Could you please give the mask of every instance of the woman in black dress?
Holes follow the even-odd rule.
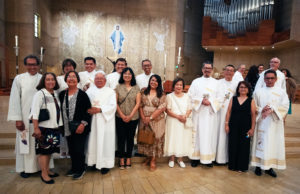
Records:
[[[250,137],[252,137],[254,133],[255,125],[255,112],[256,108],[255,103],[251,96],[251,87],[249,83],[245,81],[241,81],[238,85],[236,92],[236,96],[232,98],[229,104],[228,109],[226,116],[225,127],[226,133],[229,133],[229,150],[228,148],[229,156],[229,161],[228,166],[229,170],[241,171],[243,172],[248,170],[250,149]]]

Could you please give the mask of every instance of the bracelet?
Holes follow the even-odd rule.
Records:
[[[82,124],[85,126],[89,125],[88,124],[86,121],[82,120],[81,123]]]

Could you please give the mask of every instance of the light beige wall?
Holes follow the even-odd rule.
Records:
[[[6,72],[5,65],[5,23],[4,6],[4,0],[0,0],[0,87],[4,87],[6,84],[6,79],[5,70]]]
[[[289,69],[292,75],[296,80],[297,83],[300,83],[300,44],[298,47],[286,49],[281,50],[274,53],[274,56],[278,56],[281,60],[281,64],[280,68],[285,68]]]
[[[291,27],[290,38],[291,40],[295,40],[300,42],[300,1],[298,0],[293,0],[292,12],[291,23]]]

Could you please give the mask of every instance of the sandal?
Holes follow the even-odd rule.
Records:
[[[152,171],[152,172],[156,170],[156,166],[155,161],[151,161],[150,164],[150,171]]]
[[[126,169],[131,168],[131,160],[132,159],[128,158],[126,160]],[[128,161],[130,161],[129,163],[128,165]]]
[[[150,158],[148,156],[142,164],[144,166],[148,166],[150,163]]]
[[[119,168],[120,170],[124,170],[125,169],[125,165],[123,160],[123,164],[121,164],[121,159],[119,162]]]

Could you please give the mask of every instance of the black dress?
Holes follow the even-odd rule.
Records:
[[[229,158],[228,168],[231,170],[246,171],[248,170],[249,163],[250,145],[250,138],[247,137],[247,133],[251,128],[251,104],[252,98],[248,97],[241,106],[238,101],[237,96],[233,96],[232,109],[230,118],[229,123],[229,142],[228,146],[229,146],[228,152]]]

